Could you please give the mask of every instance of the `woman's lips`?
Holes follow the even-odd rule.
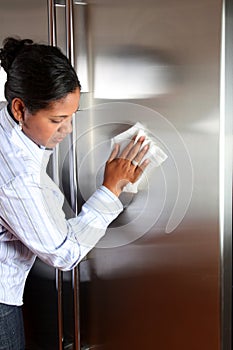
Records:
[[[59,143],[63,141],[64,138],[58,138],[53,141],[58,142],[59,142]]]
[[[67,135],[65,135],[63,136],[54,138],[53,141],[53,142],[58,143],[62,142]]]

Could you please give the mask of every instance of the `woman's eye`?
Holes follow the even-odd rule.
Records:
[[[51,120],[52,123],[54,123],[58,124],[62,122],[62,120]]]

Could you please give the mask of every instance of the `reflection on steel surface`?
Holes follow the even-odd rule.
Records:
[[[164,228],[165,233],[172,233],[183,219],[188,208],[192,196],[193,186],[193,168],[188,150],[181,136],[174,126],[165,118],[154,110],[133,103],[116,102],[118,103],[105,103],[83,111],[78,112],[77,149],[78,179],[81,201],[86,201],[102,182],[105,163],[111,151],[111,138],[130,127],[135,122],[139,120],[147,127],[159,146],[168,154],[168,158],[162,166],[151,170],[139,185],[139,193],[134,196],[123,195],[121,198],[125,207],[123,213],[109,226],[107,233],[96,246],[101,248],[118,247],[133,242],[141,237],[153,227],[159,219]]]
[[[174,76],[173,69],[171,65],[161,53],[148,50],[142,47],[135,47],[128,46],[124,47],[116,47],[108,52],[102,52],[94,58],[94,98],[117,99],[126,99],[147,98],[151,98],[158,95],[162,95],[171,92]]]

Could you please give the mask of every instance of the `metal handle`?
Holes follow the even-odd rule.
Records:
[[[48,0],[48,24],[49,44],[53,46],[55,46],[57,41],[56,38],[56,24],[55,7],[55,1],[53,0]]]
[[[55,5],[55,1],[53,0],[48,0],[48,29],[49,45],[54,46],[56,46],[57,42],[56,37],[56,24]],[[59,184],[58,157],[59,150],[58,149],[59,146],[57,145],[52,156],[52,176],[54,181],[58,186]]]
[[[88,26],[87,28],[88,20],[88,4],[84,1],[74,1],[74,24],[73,22],[74,28],[74,58],[75,58],[74,62],[74,66],[78,74],[82,87],[82,95],[90,92],[90,83],[89,79],[90,71],[90,66],[88,50],[89,49],[88,40],[89,39],[88,32]]]
[[[73,211],[76,216],[77,214],[77,195],[76,166],[76,155],[75,140],[76,142],[75,133],[76,127],[75,123],[75,119],[73,117],[73,130],[69,138],[69,160],[70,182],[70,199],[71,203],[70,204]],[[70,61],[73,66],[74,64],[74,56],[73,33],[73,0],[66,0],[66,50],[67,56]]]
[[[73,0],[48,0],[48,12],[49,34],[49,41],[50,45],[57,45],[56,24],[56,12],[55,7],[60,6],[65,7],[66,33],[66,54],[72,65],[74,66],[74,44],[73,11]],[[77,215],[77,176],[76,172],[77,168],[76,163],[76,129],[75,120],[73,117],[73,131],[69,136],[68,140],[69,144],[69,172],[70,194],[70,205],[74,214]],[[74,317],[74,339],[75,341],[74,350],[80,350],[80,338],[79,315],[79,269],[77,266],[72,272],[72,277]],[[56,269],[56,282],[58,297],[58,322],[59,344],[59,350],[63,350],[63,321],[62,298],[63,276],[62,272]],[[59,149],[56,147],[52,160],[52,177],[56,184],[59,185]]]
[[[63,296],[62,298],[63,287],[62,289],[63,281],[63,274],[61,270],[56,269],[56,287],[57,291],[58,317],[58,335],[59,339],[58,344],[59,350],[62,350],[63,348],[63,313],[62,302]]]
[[[66,48],[67,56],[70,61],[73,66],[74,64],[74,54],[73,35],[73,1],[71,0],[66,0]]]
[[[69,160],[70,182],[70,193],[71,207],[75,215],[77,215],[77,177],[76,170],[77,172],[76,155],[76,122],[74,117],[73,120],[73,131],[69,138]],[[74,338],[75,342],[74,346],[74,350],[81,350],[80,341],[80,316],[79,293],[79,267],[73,268],[72,275],[73,296],[74,328]],[[66,48],[67,56],[74,67],[74,41],[73,14],[73,0],[66,0]]]
[[[57,297],[58,319],[58,344],[59,350],[63,350],[63,311],[62,306],[63,278],[63,274],[61,270],[56,269],[56,273],[55,275],[56,281]],[[55,47],[57,43],[56,30],[56,22],[55,1],[53,0],[48,0],[48,28],[49,44]],[[53,153],[51,161],[52,161],[52,177],[55,183],[59,186],[60,181],[59,178],[59,146],[57,145]]]

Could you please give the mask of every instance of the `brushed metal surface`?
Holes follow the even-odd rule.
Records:
[[[33,2],[33,7],[30,0],[9,0],[5,1],[1,1],[0,10],[0,41],[9,36],[19,36],[23,38],[30,38],[33,40],[48,43],[48,28],[47,5],[47,1],[43,0],[37,0]]]
[[[48,43],[48,29],[47,6],[47,1],[43,0],[39,0],[34,2],[33,7],[30,0],[17,0],[19,1],[11,0],[7,1],[3,0],[0,5],[0,45],[2,48],[2,42],[6,37],[13,36],[18,36],[22,38],[27,38],[44,43]],[[3,69],[0,68],[0,99],[1,101],[5,100],[4,93],[4,86],[6,79],[6,75]]]
[[[93,88],[86,101],[84,93],[82,110],[77,113],[77,157],[80,192],[80,200],[85,200],[100,183],[105,160],[110,151],[110,138],[140,120],[149,128],[170,157],[160,169],[155,170],[146,183],[133,198],[129,198],[124,211],[109,228],[105,237],[89,255],[89,279],[84,281],[82,298],[84,325],[83,334],[87,344],[98,344],[103,350],[156,348],[160,350],[177,349],[197,349],[220,350],[220,272],[219,217],[219,115],[220,74],[221,1],[115,1],[88,1],[89,40],[91,69],[89,73]],[[168,224],[174,210],[177,221],[167,230]],[[81,271],[88,266],[85,262],[80,264]],[[131,83],[137,84],[137,90]]]

